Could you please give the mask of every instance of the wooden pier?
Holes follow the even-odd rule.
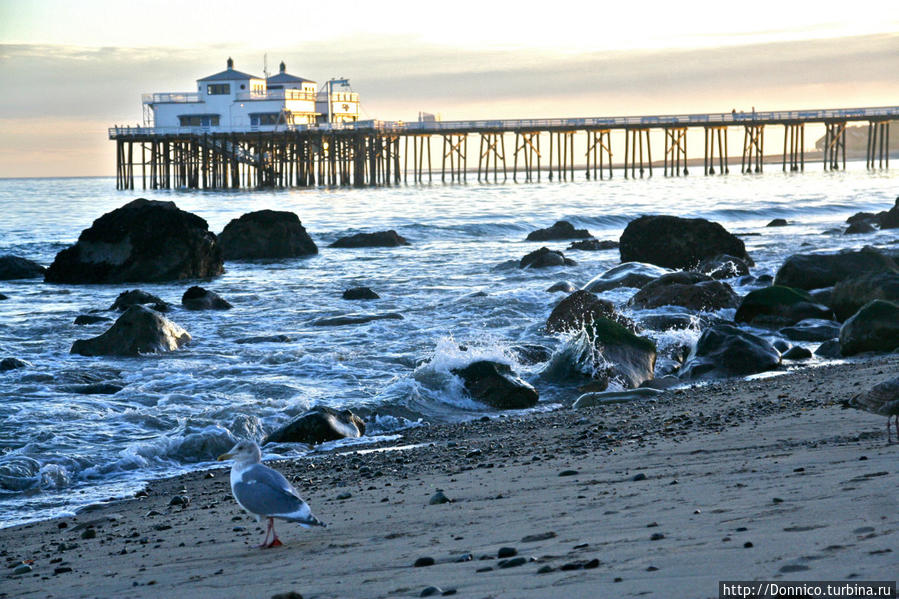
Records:
[[[465,183],[474,172],[478,182],[569,181],[582,169],[587,179],[600,180],[613,177],[613,163],[627,179],[654,175],[651,133],[663,135],[662,170],[663,176],[685,176],[690,172],[687,166],[687,134],[690,129],[704,130],[703,175],[729,174],[728,131],[743,131],[740,173],[761,173],[765,164],[765,128],[783,127],[782,171],[804,171],[806,163],[805,127],[810,124],[824,126],[823,170],[846,169],[846,131],[848,122],[867,123],[866,167],[870,169],[889,169],[889,121],[899,119],[899,107],[845,109],[595,118],[424,122],[371,121],[231,130],[219,127],[110,127],[108,137],[116,143],[117,189],[134,189],[138,176],[142,189],[228,189],[270,187],[371,186],[434,182]],[[614,157],[612,137],[623,135],[624,156]]]

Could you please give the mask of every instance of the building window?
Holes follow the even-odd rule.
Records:
[[[207,88],[208,95],[226,95],[230,94],[230,84],[209,84]]]
[[[219,115],[179,115],[180,126],[185,127],[200,127],[219,126],[220,118],[219,120]]]
[[[281,113],[252,113],[250,116],[252,126],[258,126],[275,125],[281,122],[285,122]]]

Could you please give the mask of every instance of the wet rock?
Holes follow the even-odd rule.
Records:
[[[583,394],[576,399],[572,407],[574,409],[582,409],[591,407],[621,403],[627,403],[635,401],[654,400],[661,394],[661,391],[655,389],[643,387],[632,389],[626,391],[594,392]]]
[[[534,344],[522,344],[518,345],[510,346],[509,350],[513,353],[520,364],[527,365],[531,365],[545,362],[552,358],[553,350],[545,346]]]
[[[565,220],[556,222],[552,227],[536,230],[528,234],[526,238],[527,241],[547,241],[558,240],[581,239],[588,239],[593,237],[586,229],[575,229],[571,223]]]
[[[106,321],[111,321],[111,318],[102,316],[88,315],[80,315],[75,318],[74,323],[76,325],[88,325]]]
[[[546,291],[550,293],[557,292],[563,292],[569,294],[574,292],[578,289],[574,284],[569,281],[563,281],[555,284],[548,288]]]
[[[652,314],[640,316],[639,324],[643,327],[651,330],[658,331],[681,330],[695,328],[696,330],[709,324],[708,320],[694,314],[683,313],[677,314],[664,313],[666,314]]]
[[[513,557],[517,555],[517,549],[513,547],[501,547],[498,551],[497,558],[501,559],[506,558]]]
[[[344,291],[342,295],[342,299],[347,300],[367,300],[380,299],[380,296],[368,287],[355,287]]]
[[[24,564],[17,565],[13,570],[13,575],[17,576],[29,573],[33,571],[33,567],[31,565],[22,563]]]
[[[573,293],[558,303],[549,316],[545,326],[546,331],[551,333],[578,330],[600,318],[607,318],[632,325],[627,319],[617,313],[612,302],[597,297],[592,293],[580,290]]]
[[[535,388],[521,379],[505,364],[483,360],[471,363],[464,368],[451,371],[462,379],[466,390],[473,399],[497,409],[522,409],[532,407],[538,402],[539,396]]]
[[[844,356],[849,356],[868,351],[883,352],[889,352],[899,348],[899,304],[882,300],[872,300],[846,321],[841,328],[839,336],[841,351]]]
[[[570,243],[567,249],[569,250],[592,251],[597,251],[618,249],[620,245],[619,241],[609,240],[584,239],[584,240]]]
[[[721,254],[704,260],[696,267],[695,271],[708,275],[716,280],[732,278],[739,276],[745,276],[749,274],[749,266],[744,259],[733,256]]]
[[[343,438],[355,438],[363,436],[365,432],[365,423],[356,415],[349,410],[337,411],[326,406],[318,406],[303,414],[288,424],[280,428],[264,439],[263,444],[272,443],[303,443],[313,445]]]
[[[9,298],[10,297],[2,293],[0,293],[0,301],[4,300],[8,300]]]
[[[899,267],[891,257],[873,248],[865,248],[858,251],[846,251],[835,254],[797,254],[789,257],[778,270],[775,279],[775,285],[787,286],[806,290],[830,287],[843,280],[865,274],[881,272],[899,273]]]
[[[287,343],[293,341],[288,335],[280,334],[276,335],[258,336],[236,339],[234,343],[243,344],[272,343]]]
[[[530,253],[523,257],[519,263],[519,268],[541,268],[561,266],[575,266],[577,263],[573,260],[566,258],[562,252],[555,250],[551,250],[545,247],[541,248]]]
[[[879,220],[876,214],[867,212],[859,212],[849,217],[846,221],[847,224],[853,224],[859,222],[864,222],[875,223]]]
[[[844,321],[857,312],[862,306],[875,299],[899,302],[899,273],[893,272],[877,272],[845,279],[837,283],[831,291],[829,304],[833,309],[838,320]]]
[[[771,342],[773,347],[782,353],[790,349],[793,346],[785,340],[781,339],[776,339]]]
[[[783,359],[796,361],[800,360],[804,360],[812,357],[812,352],[806,348],[799,346],[793,346],[782,355]]]
[[[785,337],[793,341],[824,341],[839,337],[840,324],[834,321],[817,319],[807,319],[801,321],[794,326],[782,328],[778,332]]]
[[[338,239],[330,245],[330,247],[339,248],[387,247],[392,247],[407,246],[411,244],[394,230],[385,231],[370,233],[360,233]]]
[[[597,293],[621,287],[641,288],[651,281],[671,272],[669,269],[659,267],[654,265],[637,262],[627,262],[617,266],[590,280],[583,288],[586,291]]]
[[[125,387],[122,385],[110,383],[91,383],[92,384],[62,386],[60,389],[67,392],[75,393],[85,395],[109,395],[117,393]]]
[[[824,342],[815,350],[814,354],[823,358],[830,359],[840,359],[842,356],[839,340],[829,340]]]
[[[169,312],[169,305],[163,300],[157,296],[139,289],[121,292],[108,310],[124,311],[131,306],[136,305],[148,305],[158,312]]]
[[[879,226],[883,230],[888,229],[899,228],[899,197],[897,197],[894,207],[887,211],[878,213],[877,218]]]
[[[362,315],[333,317],[317,319],[311,323],[314,326],[342,326],[359,324],[363,324],[378,320],[403,320],[404,318],[400,313],[386,313],[384,314]]]
[[[734,256],[752,264],[742,240],[725,230],[720,224],[703,219],[688,219],[675,216],[661,215],[645,215],[628,223],[620,238],[620,254],[622,262],[638,261],[674,269],[687,269],[694,268],[705,259],[714,257],[720,254]]]
[[[720,378],[730,376],[743,376],[773,369],[780,365],[781,355],[769,342],[762,338],[727,324],[717,324],[704,331],[697,343],[693,357],[684,366],[681,373],[681,378]]]
[[[858,221],[851,224],[843,233],[847,235],[860,234],[867,234],[876,231],[875,227],[871,224],[867,222],[863,221]]]
[[[782,218],[775,218],[768,223],[765,227],[780,227],[787,226],[788,222]]]
[[[105,333],[97,337],[84,340],[76,340],[71,347],[70,353],[88,356],[110,355],[127,356],[137,356],[141,354],[166,352],[176,350],[190,341],[191,337],[185,330],[160,314],[143,306],[136,305],[128,308]]]
[[[0,280],[9,280],[38,278],[44,276],[46,269],[37,263],[22,257],[11,255],[4,255],[0,257]]]
[[[752,291],[743,298],[735,314],[734,321],[739,322],[746,322],[754,325],[774,328],[792,325],[807,319],[817,319],[830,320],[834,317],[832,311],[825,306],[815,303],[809,294],[802,290],[779,285],[772,286]]]
[[[443,591],[440,587],[434,586],[429,586],[424,588],[419,595],[419,597],[428,597],[433,596],[442,595]]]
[[[15,358],[11,357],[7,357],[0,360],[0,372],[23,368],[31,366],[31,364],[25,361]]]
[[[192,310],[225,310],[233,308],[231,304],[216,293],[197,286],[191,286],[183,295],[181,301],[185,309]]]
[[[303,596],[299,593],[294,591],[290,591],[285,593],[279,593],[272,595],[270,599],[303,599]]]
[[[433,494],[429,500],[429,505],[438,505],[452,502],[452,500],[447,497],[442,490],[439,490]]]
[[[286,211],[262,210],[245,214],[238,218],[230,221],[219,236],[219,240],[225,260],[254,260],[290,258],[318,254],[318,249],[295,213]]]
[[[617,322],[601,317],[586,327],[586,335],[594,349],[595,369],[610,380],[617,380],[626,389],[638,387],[645,381],[653,378],[656,355],[656,346],[650,339],[637,335]]]
[[[429,556],[425,556],[419,558],[414,561],[413,567],[426,567],[431,566],[435,564],[435,559]]]
[[[528,562],[527,558],[519,556],[510,559],[502,560],[497,563],[498,568],[504,569],[522,566]]]
[[[91,227],[83,231],[75,245],[60,252],[46,272],[45,281],[56,283],[95,283],[154,282],[212,277],[223,273],[223,262],[221,249],[204,219],[179,209],[173,202],[152,201],[140,198],[95,220]]]
[[[526,536],[522,538],[521,542],[526,543],[537,542],[551,539],[556,537],[558,535],[554,532],[550,531],[551,532],[540,533]]]
[[[735,308],[740,304],[740,298],[727,283],[714,280],[710,276],[695,272],[674,272],[662,276],[644,285],[628,302],[632,306],[639,309],[648,309],[668,305],[674,305],[697,311],[712,311],[724,308]]]

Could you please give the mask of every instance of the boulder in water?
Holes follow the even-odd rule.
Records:
[[[70,353],[88,356],[112,355],[119,356],[137,356],[141,354],[166,352],[176,350],[190,341],[191,337],[185,330],[159,313],[140,305],[135,305],[128,308],[105,333],[97,337],[84,340],[78,340],[73,343]]]
[[[25,361],[15,358],[11,357],[7,357],[0,360],[0,372],[12,370],[27,367],[32,365]]]
[[[382,314],[360,315],[352,315],[323,318],[318,319],[312,322],[312,326],[340,326],[362,324],[378,320],[401,320],[405,318],[401,314],[397,313],[386,313]]]
[[[661,215],[644,215],[632,221],[627,225],[620,238],[620,254],[622,262],[637,261],[674,269],[688,269],[696,267],[702,260],[722,254],[734,256],[752,264],[742,240],[727,231],[720,224],[703,219],[688,219],[675,216]]]
[[[782,218],[775,218],[768,223],[765,227],[780,227],[787,226],[788,222]]]
[[[93,283],[156,282],[217,276],[224,271],[221,249],[204,219],[179,209],[173,202],[152,201],[140,198],[100,217],[87,229],[83,230],[76,244],[58,253],[45,275],[45,281],[56,283]]]
[[[107,321],[111,321],[111,318],[103,316],[89,315],[82,314],[77,316],[74,321],[74,325],[88,325]]]
[[[42,266],[28,259],[11,255],[4,255],[0,257],[0,280],[8,280],[38,278],[44,276],[46,269]]]
[[[875,227],[871,223],[864,221],[858,221],[851,224],[843,233],[847,235],[858,234],[867,234],[876,231]]]
[[[121,292],[108,310],[124,311],[128,308],[134,305],[148,305],[158,312],[168,312],[170,308],[166,302],[157,296],[139,289]]]
[[[547,241],[577,239],[588,239],[593,237],[586,229],[575,229],[571,223],[563,220],[557,222],[551,227],[533,231],[527,235],[526,241]]]
[[[357,287],[345,290],[342,296],[342,299],[347,300],[365,300],[380,299],[380,296],[368,287]]]
[[[466,391],[475,400],[497,409],[522,409],[533,407],[538,402],[539,396],[535,388],[521,379],[512,371],[510,365],[484,360],[474,362],[463,368],[452,370],[452,373],[458,376],[463,380]]]
[[[829,298],[829,304],[833,309],[838,320],[844,321],[854,314],[864,305],[870,301],[876,299],[899,302],[899,272],[882,271],[843,279],[834,285]]]
[[[546,332],[553,333],[579,330],[600,318],[609,318],[613,320],[625,319],[617,313],[612,302],[597,297],[592,293],[579,289],[558,303],[549,316],[545,326]]]
[[[238,218],[230,221],[219,236],[219,240],[225,260],[257,260],[290,258],[318,254],[318,249],[295,213],[286,211],[262,210],[245,214]]]
[[[608,380],[617,380],[626,389],[638,387],[644,382],[653,378],[657,351],[656,345],[648,338],[636,335],[633,331],[610,319],[601,317],[586,327],[587,335],[596,352],[594,358],[597,371],[605,371]]]
[[[648,309],[668,305],[680,306],[695,311],[712,311],[724,308],[733,308],[739,305],[740,298],[728,284],[713,279],[707,275],[696,272],[681,272],[668,273],[646,284],[629,300],[629,304],[640,309]]]
[[[734,326],[725,324],[717,324],[705,330],[698,341],[692,357],[687,362],[681,371],[681,378],[716,378],[730,376],[742,376],[772,370],[780,364],[781,354],[766,340]]]
[[[839,338],[841,351],[844,356],[849,356],[868,351],[881,352],[890,352],[899,348],[899,304],[883,300],[873,300],[864,306],[844,323],[840,330]]]
[[[885,229],[899,228],[899,197],[897,197],[895,204],[889,211],[880,212],[877,216],[877,220],[882,230]]]
[[[349,410],[338,411],[326,406],[317,406],[266,437],[262,444],[273,443],[301,443],[313,445],[344,438],[358,438],[365,434],[365,423],[356,415]]]
[[[736,312],[734,321],[750,323],[755,326],[774,327],[788,326],[809,318],[830,320],[834,317],[831,310],[825,306],[815,303],[809,294],[802,290],[779,285],[775,285],[752,291],[743,298]]]
[[[236,339],[234,343],[243,344],[272,343],[287,343],[293,341],[288,335],[282,334],[275,334],[277,335],[256,336]]]
[[[557,292],[562,292],[570,294],[577,291],[577,287],[573,283],[569,281],[563,281],[556,283],[545,290],[550,293]]]
[[[385,231],[370,233],[360,233],[338,239],[330,245],[330,247],[341,248],[384,247],[390,247],[407,246],[411,244],[394,230]]]
[[[774,284],[808,290],[829,287],[843,280],[864,274],[880,272],[899,272],[899,266],[890,256],[873,248],[866,247],[858,251],[846,251],[835,254],[796,254],[789,257],[782,265],[776,274]]]
[[[599,240],[591,238],[573,242],[569,244],[567,250],[596,251],[618,249],[620,245],[619,241],[609,240]]]
[[[555,250],[551,250],[545,247],[543,247],[528,254],[521,259],[519,263],[519,268],[541,268],[559,266],[575,266],[577,263],[573,260],[566,258],[562,252]]]
[[[745,276],[749,274],[749,267],[745,260],[737,257],[722,254],[704,260],[694,269],[698,272],[708,275],[714,279],[727,279],[739,276]]]
[[[225,310],[233,308],[231,304],[216,293],[198,286],[192,286],[182,295],[182,305],[189,310]]]
[[[653,265],[637,262],[627,262],[614,267],[590,280],[582,289],[595,293],[599,293],[622,287],[627,287],[639,289],[651,281],[673,271]]]

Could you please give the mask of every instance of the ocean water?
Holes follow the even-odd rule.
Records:
[[[715,220],[742,237],[757,264],[752,274],[772,274],[791,253],[897,243],[895,230],[853,237],[834,233],[854,212],[888,210],[897,195],[897,172],[869,172],[854,162],[846,172],[823,172],[812,166],[803,174],[785,174],[773,167],[765,174],[625,180],[618,172],[612,180],[512,184],[423,185],[376,188],[208,192],[190,191],[115,191],[113,178],[0,179],[0,254],[12,253],[47,265],[97,217],[137,197],[174,201],[180,208],[203,216],[214,233],[245,212],[268,208],[296,212],[320,249],[318,256],[272,262],[226,263],[225,275],[200,283],[234,304],[232,311],[190,312],[179,308],[181,294],[196,281],[142,285],[56,285],[34,280],[0,282],[0,291],[11,298],[0,302],[0,355],[29,361],[31,367],[0,373],[0,527],[68,513],[85,504],[132,493],[147,480],[206,467],[238,438],[259,438],[314,405],[349,408],[363,415],[375,437],[394,435],[404,427],[478,417],[491,410],[467,398],[451,369],[484,357],[508,362],[541,392],[540,409],[552,409],[577,397],[576,386],[543,372],[547,364],[519,364],[513,346],[539,343],[556,353],[556,361],[578,354],[577,339],[545,335],[541,325],[563,295],[545,290],[562,279],[580,286],[619,262],[618,251],[565,252],[578,266],[537,270],[518,270],[516,260],[542,245],[564,250],[569,242],[525,243],[526,233],[564,218],[602,239],[617,239],[628,221],[642,214],[671,214]],[[194,341],[175,353],[134,358],[89,358],[69,354],[72,341],[101,334],[110,323],[76,327],[75,316],[110,306],[121,290],[143,288],[176,306],[167,316],[190,332]],[[413,244],[402,248],[330,249],[327,244],[349,233],[395,229]],[[312,326],[322,316],[400,312],[405,318],[343,327]],[[112,396],[73,393],[73,384],[112,380],[125,388]],[[699,331],[647,331],[662,347],[695,341]],[[340,298],[344,289],[363,285],[374,289],[382,299],[351,303]],[[288,343],[237,344],[237,338],[288,334]],[[616,290],[605,296],[622,305],[634,290]],[[265,450],[286,455],[304,454],[307,448],[277,447]],[[774,217],[797,223],[780,229],[764,227]]]

